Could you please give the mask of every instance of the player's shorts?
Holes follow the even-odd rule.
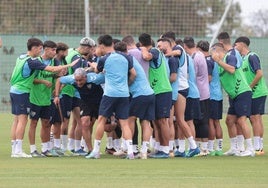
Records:
[[[162,93],[155,95],[155,119],[168,118],[170,117],[170,112],[172,105],[172,92],[165,92],[167,93]]]
[[[128,119],[129,113],[129,97],[109,97],[104,95],[102,98],[101,103],[99,109],[99,115],[101,115],[107,118],[113,115],[114,112],[117,119]]]
[[[252,99],[251,114],[252,115],[256,115],[258,114],[263,115],[265,111],[265,106],[266,96],[261,96],[263,97],[254,98]]]
[[[199,98],[192,98],[188,97],[186,100],[185,118],[185,121],[189,121],[195,119],[201,119],[201,114],[200,103]]]
[[[80,103],[80,113],[81,117],[84,116],[89,116],[94,118],[98,118],[99,108],[100,104],[96,104],[92,103],[91,104],[84,102],[86,101],[81,100]]]
[[[28,115],[30,111],[30,110],[29,93],[19,94],[10,93],[11,105],[11,110],[12,114],[16,115],[20,115],[23,114]]]
[[[59,110],[53,101],[52,99],[51,104],[51,118],[50,123],[53,124],[57,123],[61,123],[61,119],[60,115]]]
[[[178,93],[185,97],[186,99],[187,97],[189,92],[189,88],[186,89],[177,91],[179,92]]]
[[[81,102],[80,104],[81,99],[76,97],[73,97],[72,100],[72,110],[77,107],[81,107],[80,106]]]
[[[223,102],[222,100],[218,101],[214,100],[210,100],[209,103],[209,118],[214,120],[218,120],[222,119],[223,107]]]
[[[196,138],[208,138],[208,132],[209,116],[209,99],[204,100],[200,101],[201,117],[200,119],[194,119],[194,124],[196,132]]]
[[[242,93],[237,96],[236,98],[232,99],[229,96],[229,105],[228,114],[232,115],[236,115],[238,117],[245,116],[249,117],[251,114],[252,95],[252,94],[251,90],[246,92]]]
[[[30,106],[30,114],[29,112],[30,119],[38,120],[40,118],[45,119],[49,119],[50,121],[51,117],[51,108],[50,104],[49,106],[39,106],[31,103]]]
[[[129,116],[133,116],[137,117],[141,120],[154,120],[155,118],[155,95],[153,94],[154,95],[144,96],[139,96],[131,99],[130,103]]]
[[[71,114],[72,109],[72,105],[73,97],[71,97],[67,95],[63,94],[61,100],[60,98],[60,103],[63,117],[67,119],[69,119]]]

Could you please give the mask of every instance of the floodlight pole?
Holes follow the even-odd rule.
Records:
[[[85,35],[86,37],[90,37],[90,27],[89,12],[89,0],[84,0],[84,4],[85,18]]]
[[[229,0],[229,2],[225,9],[224,13],[221,18],[219,25],[217,28],[217,30],[214,34],[212,39],[210,43],[210,46],[213,45],[214,42],[222,26],[224,21],[225,21],[227,14],[228,13],[231,6],[233,0]]]

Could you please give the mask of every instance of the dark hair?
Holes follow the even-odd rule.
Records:
[[[231,40],[229,34],[226,32],[221,32],[217,37],[217,38],[220,42],[220,39],[222,43],[225,44],[231,44]]]
[[[175,42],[178,46],[179,45],[183,46],[183,42],[182,39],[178,38],[180,39],[176,39]]]
[[[111,47],[113,44],[113,40],[112,36],[108,35],[101,35],[98,39],[98,43],[99,45],[103,45],[109,47]]]
[[[126,53],[127,51],[127,44],[123,41],[119,42],[118,42],[114,45],[114,49],[117,51],[123,52]]]
[[[188,36],[183,39],[183,43],[189,48],[194,48],[195,46],[194,40],[193,37],[190,37]]]
[[[68,49],[70,47],[66,44],[61,42],[58,42],[57,45],[56,53],[58,53],[60,51],[64,51]]]
[[[219,40],[230,39],[230,37],[228,33],[226,32],[222,32],[218,34],[217,39]]]
[[[240,42],[241,42],[247,45],[248,47],[250,44],[250,39],[249,38],[245,36],[240,36],[242,37],[238,37],[235,41],[235,43]]]
[[[121,40],[117,39],[112,39],[114,45],[119,42],[121,42]]]
[[[55,42],[48,40],[49,41],[45,41],[43,45],[43,48],[57,48],[57,44]]]
[[[171,42],[169,38],[161,38],[156,41],[159,42],[161,41],[164,42],[168,42],[170,46],[172,46]]]
[[[197,44],[196,47],[200,48],[202,51],[208,52],[209,50],[209,42],[204,40],[200,40]]]
[[[176,36],[174,32],[173,31],[169,31],[165,33],[162,35],[162,38],[168,38],[174,41],[176,40]]]
[[[152,45],[152,40],[150,35],[146,33],[144,33],[139,36],[139,42],[142,43],[140,44],[144,46],[148,46]]]
[[[30,38],[29,40],[28,38],[27,45],[27,49],[30,50],[33,48],[31,47],[37,46],[35,47],[42,46],[43,46],[43,43],[40,39],[36,38]]]
[[[126,36],[121,40],[123,41],[128,45],[130,45],[135,44],[135,40],[134,40],[133,36],[129,35],[127,36]]]

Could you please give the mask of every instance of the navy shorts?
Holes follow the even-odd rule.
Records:
[[[187,97],[189,92],[189,88],[186,89],[177,91],[179,92],[178,93],[185,97],[186,99]]]
[[[59,109],[52,100],[51,103],[51,118],[50,123],[53,124],[57,123],[61,123],[61,119],[59,111]]]
[[[229,105],[228,114],[232,115],[236,115],[238,117],[245,116],[249,117],[251,114],[252,95],[252,94],[251,90],[246,92],[242,93],[237,96],[236,98],[232,99],[229,96]]]
[[[139,96],[131,99],[130,103],[129,116],[133,116],[137,117],[141,120],[154,120],[155,118],[155,95],[153,94],[154,95],[144,96]]]
[[[49,119],[50,121],[51,117],[51,105],[47,106],[39,106],[31,103],[30,108],[30,114],[29,112],[30,119],[38,120],[40,118],[45,119]]]
[[[71,114],[72,109],[72,105],[73,97],[71,97],[67,95],[63,94],[61,100],[60,98],[60,103],[63,117],[67,119],[69,119]]]
[[[196,132],[196,138],[208,138],[208,132],[209,116],[209,99],[204,100],[200,101],[201,117],[201,119],[194,119],[194,124]]]
[[[11,105],[11,110],[12,114],[16,115],[20,115],[23,114],[28,115],[30,111],[30,110],[29,93],[19,94],[10,93]]]
[[[81,100],[80,103],[80,108],[81,112],[80,113],[81,117],[84,116],[88,116],[96,118],[98,118],[99,108],[100,104],[96,104],[92,103],[91,104],[89,103],[84,102],[86,101]]]
[[[199,98],[187,98],[186,101],[185,117],[185,121],[189,121],[195,119],[201,119],[201,114],[200,103]]]
[[[99,115],[101,115],[107,118],[113,115],[114,112],[117,119],[128,119],[129,113],[129,97],[109,97],[104,95],[102,98],[101,103],[99,109]]]
[[[218,120],[222,119],[223,107],[223,102],[222,100],[218,101],[214,100],[210,100],[209,103],[209,118],[214,120]]]
[[[252,115],[256,115],[258,114],[263,115],[265,111],[265,106],[266,96],[261,96],[263,97],[254,98],[252,99],[251,114]]]
[[[72,100],[72,110],[77,107],[80,107],[81,103],[80,104],[81,99],[76,97],[73,97]]]
[[[162,93],[155,95],[155,118],[158,119],[165,118],[169,118],[170,116],[170,112],[172,105],[172,92],[165,92],[167,93]]]

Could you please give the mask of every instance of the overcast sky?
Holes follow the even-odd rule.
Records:
[[[234,0],[232,1],[239,2],[242,9],[242,17],[244,17],[247,21],[250,14],[259,10],[264,10],[264,9],[268,10],[268,0]]]

